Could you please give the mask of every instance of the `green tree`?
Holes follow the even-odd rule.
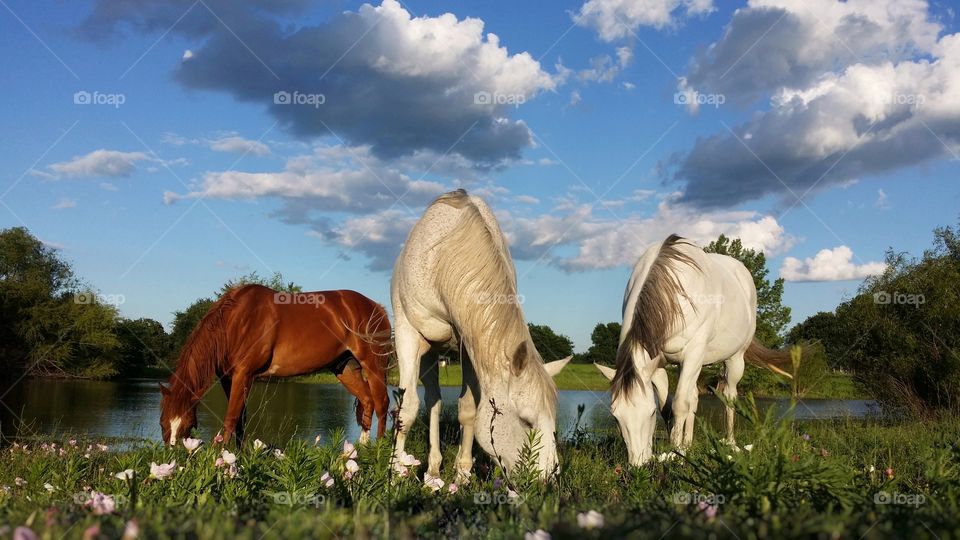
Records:
[[[528,324],[532,340],[537,350],[541,355],[544,361],[551,361],[564,358],[573,354],[573,344],[571,339],[564,335],[555,333],[555,331],[546,325],[542,325]]]
[[[849,367],[844,361],[844,340],[839,331],[837,316],[832,312],[818,312],[818,313],[795,325],[786,336],[786,343],[793,345],[799,345],[805,342],[819,342],[823,347],[827,362],[834,369],[840,368],[845,369]]]
[[[208,298],[202,298],[195,301],[185,309],[174,313],[173,327],[169,337],[170,349],[170,365],[175,366],[180,350],[186,342],[189,336],[206,313],[207,313],[215,300]]]
[[[767,277],[769,271],[766,267],[766,259],[763,252],[744,248],[740,239],[731,239],[721,234],[719,238],[704,248],[705,252],[727,255],[735,258],[744,264],[753,277],[757,292],[758,299],[757,312],[757,326],[755,336],[760,342],[769,347],[778,348],[785,342],[782,335],[790,319],[790,308],[782,304],[782,298],[784,287],[784,281],[782,277],[771,282]]]
[[[607,323],[600,323],[595,326],[591,334],[591,340],[592,344],[585,354],[581,355],[577,358],[578,361],[588,363],[597,363],[610,366],[616,365],[615,364],[621,329],[621,324],[617,322],[611,322]]]
[[[120,350],[117,365],[118,372],[122,375],[131,375],[139,373],[145,368],[158,365],[168,359],[170,346],[170,338],[160,322],[148,318],[133,319],[121,319],[117,325],[117,336],[120,342]]]
[[[886,259],[887,267],[883,274],[865,280],[858,295],[840,305],[836,311],[837,331],[845,348],[844,360],[867,388],[882,403],[919,415],[960,414],[960,288],[960,245],[957,241],[960,228],[944,227],[934,230],[934,246],[917,259],[908,258],[905,254],[888,251]]]
[[[251,284],[257,284],[265,286],[278,291],[297,293],[302,292],[302,287],[292,282],[285,282],[281,273],[276,271],[271,277],[263,277],[254,271],[235,279],[231,279],[222,286],[218,294],[218,298],[233,288]]]
[[[12,374],[27,372],[39,375],[85,376],[108,376],[114,372],[113,365],[119,344],[115,332],[117,313],[115,307],[101,303],[94,291],[81,289],[69,265],[60,258],[55,250],[45,245],[24,228],[13,228],[0,231],[0,317],[0,355]]]

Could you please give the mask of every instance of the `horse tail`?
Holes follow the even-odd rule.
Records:
[[[745,353],[744,358],[748,362],[758,366],[767,368],[774,372],[792,379],[793,375],[788,371],[793,369],[793,362],[792,355],[790,350],[778,350],[767,348],[754,338]]]
[[[658,253],[648,269],[641,286],[626,334],[618,349],[616,363],[616,373],[612,382],[613,396],[627,395],[638,376],[632,354],[633,349],[637,346],[643,347],[652,359],[661,354],[666,340],[680,322],[682,317],[682,306],[679,298],[689,296],[676,275],[675,264],[685,264],[700,271],[700,265],[689,255],[678,248],[682,245],[689,245],[688,241],[672,233],[661,245]]]
[[[359,321],[353,328],[346,320],[340,320],[344,327],[358,339],[369,347],[381,368],[385,371],[389,368],[390,358],[394,356],[394,350],[391,325],[386,309],[380,304],[367,299],[372,305],[369,316]]]

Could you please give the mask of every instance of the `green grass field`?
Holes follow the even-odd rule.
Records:
[[[571,363],[554,379],[559,390],[588,390],[593,391],[609,389],[609,383],[592,364],[575,364]],[[824,398],[839,399],[865,399],[870,397],[858,386],[850,375],[832,372],[826,374],[822,383],[804,397],[818,399]],[[747,366],[747,372],[753,379],[746,377],[740,386],[741,393],[752,392],[757,396],[770,397],[789,397],[790,391],[789,386],[785,380],[774,374],[753,366]],[[440,368],[440,385],[445,386],[459,387],[461,383],[461,368],[459,364]],[[336,384],[338,379],[330,372],[321,372],[312,375],[295,379],[300,382],[323,383]],[[398,379],[398,374],[395,368],[388,375],[388,382],[395,386]],[[675,387],[676,369],[670,367],[671,388]]]
[[[142,538],[450,538],[520,538],[542,530],[538,538],[814,538],[957,538],[960,530],[960,422],[953,420],[919,422],[843,421],[788,424],[757,416],[743,399],[738,427],[739,453],[730,448],[700,422],[693,448],[683,457],[634,468],[625,463],[625,446],[616,434],[575,432],[559,444],[560,467],[554,481],[543,484],[523,465],[508,478],[479,448],[472,481],[451,487],[457,435],[455,417],[444,417],[442,485],[424,483],[422,464],[403,478],[390,468],[391,438],[359,448],[355,460],[343,455],[342,441],[287,441],[280,449],[255,447],[251,440],[224,463],[222,449],[205,443],[195,452],[145,442],[122,448],[88,446],[91,441],[21,441],[25,446],[6,447],[0,455],[0,535],[18,538],[119,538],[136,530]],[[406,449],[426,462],[426,439],[422,422],[415,424]],[[167,477],[151,477],[151,463],[174,463]],[[655,453],[668,451],[661,426],[655,445]],[[114,476],[126,470],[133,471],[129,479]]]

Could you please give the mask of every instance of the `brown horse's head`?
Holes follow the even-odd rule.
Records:
[[[196,412],[196,404],[190,397],[190,392],[178,392],[170,387],[160,384],[161,396],[161,405],[160,424],[164,443],[174,446],[182,438],[188,436],[197,425]]]

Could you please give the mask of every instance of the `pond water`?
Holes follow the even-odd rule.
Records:
[[[4,392],[0,409],[0,429],[5,438],[33,436],[49,437],[71,435],[118,438],[130,440],[159,440],[159,393],[156,380],[97,381],[32,379]],[[319,433],[326,439],[338,428],[345,428],[347,437],[353,441],[360,433],[354,417],[354,398],[339,385],[279,381],[255,384],[248,402],[248,436],[260,438],[269,443],[282,444],[293,436],[311,440]],[[593,431],[616,430],[615,421],[609,411],[609,393],[604,391],[559,391],[558,433],[561,437],[569,434],[577,420],[578,405],[586,407],[580,424]],[[878,412],[874,402],[862,400],[803,400],[793,413],[798,419],[861,417]],[[201,437],[208,440],[218,431],[227,401],[218,386],[207,394],[197,411]],[[704,418],[720,429],[723,406],[714,396],[701,396],[698,419]],[[459,388],[444,387],[442,391],[444,412],[452,413],[443,429],[457,430],[455,411]],[[758,405],[787,413],[790,402],[785,399],[757,399]],[[421,404],[421,421],[425,411]]]

